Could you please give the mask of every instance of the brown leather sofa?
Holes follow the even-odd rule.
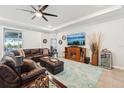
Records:
[[[27,59],[31,59],[35,61],[35,62],[39,62],[39,58],[46,56],[51,56],[51,54],[50,50],[46,48],[37,48],[33,49],[23,49],[23,50],[25,54],[25,58]],[[15,56],[19,56],[20,54],[18,50],[13,50],[15,51],[11,51],[13,52]],[[48,54],[45,54],[42,52],[46,49],[48,50]]]
[[[11,53],[11,54],[3,56],[3,57],[0,63],[0,87],[3,88],[13,88],[22,86],[22,85],[31,81],[35,79],[41,75],[42,73],[44,76],[46,69],[42,67],[39,67],[33,60],[27,59],[28,60],[24,59],[24,63],[21,66],[22,70],[21,68],[21,73],[19,73],[17,67],[16,69],[17,64],[18,64],[16,59],[13,53]]]
[[[25,54],[26,58],[34,60],[36,62],[40,62],[40,64],[41,66],[46,68],[50,73],[54,74],[54,75],[59,73],[63,71],[64,69],[64,62],[60,61],[59,62],[55,64],[52,62],[48,62],[40,59],[41,57],[48,56],[52,56],[52,51],[51,53],[49,49],[45,48],[37,48],[35,49],[23,49],[23,50]],[[44,53],[44,49],[45,50],[47,51],[48,50],[48,52],[49,53]],[[57,50],[56,51],[57,53]]]
[[[64,62],[61,61],[55,64],[51,62],[44,61],[39,58],[41,58],[45,56],[52,56],[52,52],[50,52],[50,50],[46,48],[38,48],[34,49],[23,49],[23,50],[25,54],[25,58],[27,59],[31,59],[35,61],[36,62],[40,62],[40,64],[43,68],[44,67],[50,72],[55,75],[56,74],[57,74],[63,71],[64,69]],[[19,54],[18,50],[16,50],[12,52],[17,56],[19,56]],[[45,50],[45,54],[44,52]]]

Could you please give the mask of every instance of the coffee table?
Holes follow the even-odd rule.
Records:
[[[51,61],[49,57],[44,57],[40,58],[40,65],[46,68],[50,73],[54,74],[54,75],[63,71],[64,69],[64,62],[59,60],[55,61]]]
[[[51,82],[55,87],[53,88],[57,87],[58,88],[66,88],[68,87],[61,82],[52,76],[50,75],[48,75],[49,79],[49,83]],[[49,84],[49,85],[50,85],[51,84]]]
[[[31,82],[22,86],[22,88],[66,88],[68,87],[61,82],[52,76],[50,75],[46,75],[44,76],[42,75],[38,77],[38,78]]]

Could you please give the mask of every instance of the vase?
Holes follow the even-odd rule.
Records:
[[[91,64],[97,66],[98,66],[98,61],[99,61],[98,57],[98,53],[93,53],[92,56],[92,60]]]

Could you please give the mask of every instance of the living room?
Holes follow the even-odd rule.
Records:
[[[123,81],[124,71],[123,54],[124,54],[123,50],[124,46],[123,43],[124,39],[123,35],[124,13],[124,5],[0,5],[0,52],[0,57],[1,61],[0,66],[0,87],[9,88],[40,88],[44,87],[51,88],[123,88],[124,86]],[[15,60],[20,63],[15,64],[14,70],[9,66],[13,64]],[[7,75],[7,71],[12,72],[13,77],[9,72]],[[10,81],[15,77],[14,81],[10,83]],[[9,60],[11,56],[13,59]],[[7,70],[2,69],[6,67]],[[14,75],[17,74],[17,77]],[[74,12],[70,12],[73,10]],[[9,70],[7,68],[8,65]],[[2,73],[6,73],[5,75]]]

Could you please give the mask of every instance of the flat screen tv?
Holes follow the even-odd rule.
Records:
[[[67,35],[67,44],[70,45],[75,45],[73,46],[78,45],[85,45],[85,33],[77,33],[75,34]]]

